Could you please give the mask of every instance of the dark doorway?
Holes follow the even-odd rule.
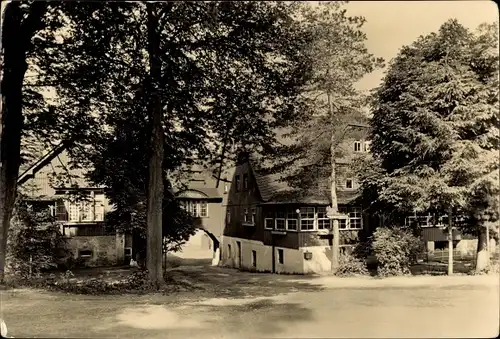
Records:
[[[241,258],[242,256],[241,249],[241,242],[237,241],[237,264],[238,268],[241,268],[241,260],[242,262]]]
[[[273,236],[272,241],[272,273],[276,273],[276,255],[275,240]]]

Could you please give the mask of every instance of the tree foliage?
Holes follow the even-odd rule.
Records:
[[[68,258],[69,252],[66,248],[66,239],[61,232],[60,226],[50,214],[48,210],[42,206],[31,203],[21,197],[18,200],[15,211],[16,211],[9,234],[7,265],[10,272],[18,277],[31,278],[46,270],[52,269],[58,267],[62,259]]]
[[[110,220],[131,225],[143,220],[143,204],[147,202],[148,168],[152,122],[149,106],[154,89],[162,102],[164,153],[162,165],[165,176],[194,159],[214,165],[227,159],[232,160],[237,149],[250,149],[260,151],[275,144],[274,128],[284,124],[301,111],[297,103],[298,91],[308,70],[302,47],[308,40],[303,28],[294,17],[301,5],[295,3],[273,2],[215,2],[103,3],[85,3],[50,3],[49,17],[59,17],[64,27],[40,32],[31,63],[36,76],[33,88],[50,88],[53,94],[51,105],[45,111],[31,117],[33,132],[43,138],[72,139],[74,146],[71,151],[75,164],[92,168],[88,176],[93,183],[108,187],[110,200],[117,208]],[[160,65],[160,76],[152,82],[148,52],[147,6],[154,8],[158,18],[159,52],[156,57]],[[193,232],[189,227],[184,234],[178,233],[185,221],[166,226],[184,218],[169,194],[164,194],[165,231],[180,241]],[[136,216],[134,223],[130,222],[133,212]]]
[[[465,215],[469,219],[464,225],[468,231],[479,234],[478,252],[485,249],[485,225],[498,222],[499,170],[499,143],[498,48],[498,23],[481,25],[476,32],[471,32],[455,20],[449,20],[435,33],[421,37],[410,46],[404,46],[391,64],[381,86],[375,91],[373,101],[373,145],[374,163],[380,165],[380,170],[374,176],[365,178],[365,187],[377,187],[376,192],[372,197],[395,215],[404,216],[415,211],[429,212],[441,215],[452,213]]]
[[[383,65],[383,60],[370,54],[365,46],[366,36],[362,29],[365,18],[357,16],[348,16],[341,2],[324,2],[317,6],[303,5],[301,16],[305,29],[310,39],[304,50],[310,64],[309,76],[301,90],[304,110],[302,116],[291,124],[285,136],[293,139],[287,145],[283,145],[270,155],[279,159],[270,167],[270,171],[282,172],[292,186],[301,188],[303,192],[315,182],[329,177],[331,172],[332,150],[332,142],[334,147],[334,157],[341,157],[345,155],[342,148],[337,147],[345,138],[347,125],[351,123],[366,123],[366,96],[355,87],[357,81],[367,74]]]
[[[416,262],[419,254],[422,253],[422,243],[419,238],[415,237],[411,229],[406,229],[382,227],[377,229],[373,235],[372,246],[373,252],[377,260],[377,274],[381,276],[396,276],[410,274],[410,266]]]
[[[491,194],[498,189],[498,148],[499,144],[498,91],[498,53],[495,48],[499,38],[494,26],[482,25],[476,35],[470,32],[453,19],[441,26],[439,32],[422,37],[410,46],[405,46],[393,61],[382,84],[377,90],[374,97],[373,136],[373,152],[384,173],[383,180],[379,181],[380,191],[379,199],[391,204],[395,209],[404,212],[419,210],[424,211],[433,210],[446,213],[448,206],[463,209],[472,204],[477,204],[473,198],[475,191],[485,192],[486,185]]]

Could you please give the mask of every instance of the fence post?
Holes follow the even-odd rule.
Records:
[[[448,218],[448,246],[449,250],[448,257],[448,275],[452,275],[453,273],[453,244],[452,215],[452,208],[450,205],[449,209]]]

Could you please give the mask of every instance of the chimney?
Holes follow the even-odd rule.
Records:
[[[240,151],[237,156],[236,164],[239,165],[245,163],[249,161],[249,152],[245,151]]]

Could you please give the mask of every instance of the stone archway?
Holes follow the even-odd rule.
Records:
[[[221,257],[220,250],[220,242],[214,234],[210,232],[203,228],[201,228],[210,239],[212,240],[213,246],[212,248],[213,252],[212,266],[217,266],[219,262]]]

